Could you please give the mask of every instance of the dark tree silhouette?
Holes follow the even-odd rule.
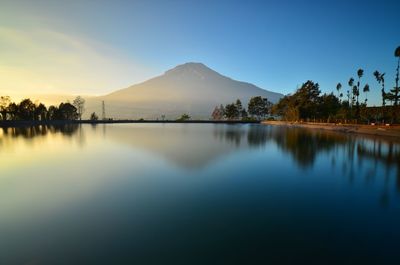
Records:
[[[11,102],[10,97],[8,96],[1,96],[0,99],[0,112],[3,121],[7,120],[7,117],[8,107]]]
[[[77,109],[78,116],[81,121],[82,117],[82,116],[85,110],[85,101],[81,96],[77,96],[74,100],[73,102],[73,106]]]
[[[58,108],[58,110],[55,115],[57,120],[77,120],[79,117],[76,107],[69,103],[61,103]]]
[[[239,118],[239,114],[240,114],[238,109],[237,104],[233,103],[229,104],[228,103],[225,107],[225,114],[226,118],[230,120],[237,119]]]
[[[41,103],[36,107],[36,108],[34,112],[35,118],[33,119],[38,120],[46,120],[47,113],[47,109],[45,105]]]
[[[94,112],[93,112],[90,117],[90,120],[95,121],[99,120],[98,119],[98,115]]]
[[[399,93],[400,91],[399,84],[399,80],[400,62],[400,46],[396,48],[394,55],[398,58],[397,63],[396,73],[395,82],[395,87],[392,89],[390,91],[389,99],[393,101],[395,106],[396,106],[397,108],[400,97]]]
[[[181,117],[176,120],[177,121],[187,121],[191,119],[190,115],[189,115],[185,113],[186,114],[182,114]]]
[[[242,101],[241,103],[240,99],[237,99],[235,104],[238,112],[237,118],[240,118],[241,115],[243,110]]]
[[[368,84],[366,84],[363,89],[363,91],[365,95],[365,104],[367,104],[368,98],[367,97],[367,93],[370,92],[370,88]]]
[[[351,98],[351,106],[350,104],[351,108],[354,104],[354,92],[353,94],[354,90],[353,92],[354,83],[354,79],[355,78],[351,77],[348,82],[348,84],[350,88],[350,92],[349,103],[350,101],[350,96]]]
[[[22,102],[18,105],[17,116],[18,114],[18,119],[23,120],[34,120],[35,109],[36,107],[34,103],[29,99],[25,99],[21,101]]]
[[[343,84],[339,83],[336,85],[336,89],[338,93],[338,97],[341,98],[342,94],[341,95],[340,91],[342,87],[342,85]]]
[[[269,110],[272,106],[272,104],[265,98],[260,97],[262,96],[259,96],[251,98],[248,104],[248,113],[253,116],[254,116],[258,119],[264,118],[269,112]]]
[[[380,72],[376,70],[373,74],[375,77],[378,83],[381,84],[382,88],[381,89],[382,102],[382,106],[383,108],[386,104],[386,99],[385,86],[385,82],[384,77],[385,73],[381,74]]]

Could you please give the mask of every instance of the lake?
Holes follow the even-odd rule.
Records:
[[[107,125],[70,125],[62,127],[0,128],[0,264],[267,264],[398,264],[400,244],[400,144],[389,140],[303,129],[257,125],[189,124],[111,124]]]

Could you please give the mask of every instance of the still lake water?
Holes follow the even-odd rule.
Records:
[[[21,128],[0,129],[0,264],[264,264],[268,262],[276,264],[400,264],[400,144],[386,140],[291,128],[255,125],[177,124],[116,124],[112,125]]]

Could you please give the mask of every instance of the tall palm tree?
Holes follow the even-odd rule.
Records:
[[[364,70],[362,69],[358,69],[357,73],[358,77],[357,86],[358,94],[360,94],[360,86],[361,78],[364,74]],[[358,103],[358,97],[357,99],[357,105]]]
[[[358,107],[358,103],[359,91],[357,86],[355,85],[354,85],[352,90],[353,92],[353,98],[356,98],[357,99],[356,106],[357,107]]]
[[[376,70],[373,74],[375,77],[378,83],[381,84],[382,88],[381,89],[382,102],[382,106],[383,108],[386,104],[386,95],[384,81],[384,77],[385,73],[381,74],[380,72]]]
[[[398,105],[399,95],[398,96],[400,88],[399,87],[399,77],[400,59],[400,46],[396,48],[394,56],[398,58],[398,62],[397,66],[396,77],[395,82],[396,80],[396,86],[394,91],[395,95],[395,100],[394,105],[396,106]]]
[[[381,84],[382,88],[381,87],[382,104],[382,117],[383,119],[385,114],[384,111],[386,103],[386,94],[385,90],[384,77],[385,73],[382,74],[377,70],[373,73],[378,83]]]
[[[364,74],[364,70],[360,68],[360,69],[357,70],[357,74],[358,78],[357,85],[356,93],[357,101],[357,110],[356,108],[357,114],[357,118],[360,114],[360,102],[358,100],[359,95],[360,97],[360,92],[361,78]]]
[[[350,101],[349,103],[351,108],[353,106],[354,100],[354,93],[353,95],[351,94],[353,90],[354,83],[354,79],[355,78],[351,77],[348,82],[348,84],[350,88],[350,95],[349,100],[351,96],[351,103],[350,105]]]
[[[342,89],[342,84],[339,82],[336,87],[336,89],[338,93],[339,98],[343,97],[342,96],[342,93],[340,93],[341,87]]]
[[[363,89],[363,91],[365,94],[365,105],[367,105],[368,97],[367,99],[367,94],[370,90],[370,88],[368,84],[366,84]]]

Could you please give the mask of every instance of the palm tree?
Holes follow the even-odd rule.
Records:
[[[381,87],[382,102],[382,106],[383,108],[386,104],[386,95],[384,85],[384,77],[385,73],[381,74],[380,72],[376,70],[373,74],[375,77],[378,83],[381,84],[382,88]]]
[[[398,105],[399,93],[400,88],[399,87],[399,77],[400,59],[400,46],[396,48],[394,56],[398,58],[398,62],[397,66],[396,77],[395,82],[396,80],[396,86],[394,90],[395,96],[395,100],[394,105],[396,106]]]
[[[358,101],[359,91],[357,86],[355,85],[354,85],[352,90],[353,94],[353,98],[357,98],[357,101],[356,106],[358,106]]]
[[[363,69],[358,69],[357,73],[358,77],[357,88],[357,109],[359,105],[359,97],[358,99],[360,92],[360,83],[361,77],[362,77],[364,72]]]
[[[352,90],[353,92],[354,78],[351,77],[348,82],[348,84],[350,88],[349,100],[350,100],[350,96],[352,99],[351,98],[351,103],[350,105],[350,101],[349,101],[350,107],[352,107],[354,102],[354,95],[355,94],[351,95]]]
[[[364,70],[360,68],[360,69],[357,70],[357,74],[358,78],[357,85],[356,93],[357,101],[357,110],[356,108],[357,113],[357,117],[359,117],[360,113],[360,101],[359,103],[358,98],[360,95],[360,88],[361,78],[364,74]]]
[[[365,94],[365,105],[367,105],[368,97],[367,99],[367,94],[370,90],[370,88],[368,84],[366,84],[363,89],[363,91]]]
[[[381,91],[382,99],[382,119],[384,116],[384,111],[386,103],[386,94],[384,84],[384,77],[385,73],[381,74],[380,72],[376,70],[373,74],[378,82],[378,83],[382,85]]]
[[[339,82],[336,87],[336,89],[338,93],[339,98],[341,98],[341,97],[342,93],[341,95],[340,91],[342,87],[342,84]]]

